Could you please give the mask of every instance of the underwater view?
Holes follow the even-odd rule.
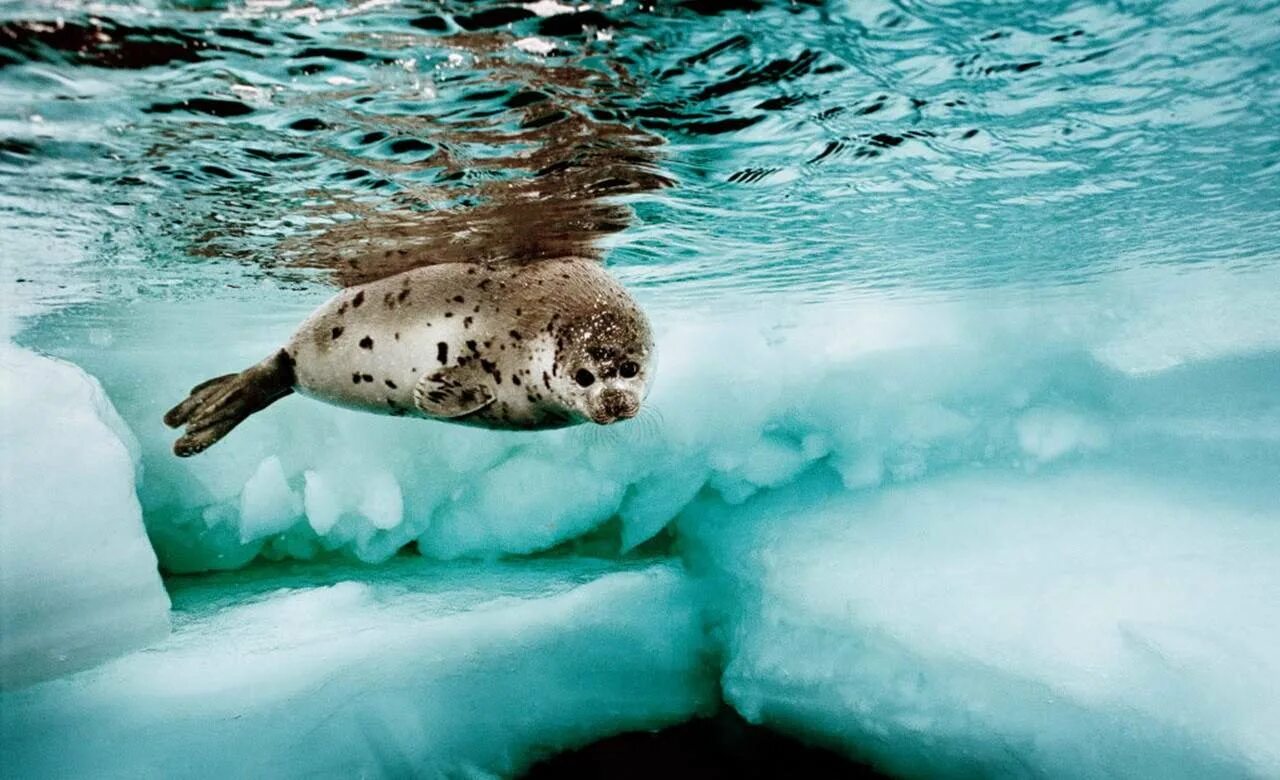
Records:
[[[1280,0],[621,0],[498,2],[491,0],[7,0],[0,20],[0,777],[129,777],[1280,777]]]

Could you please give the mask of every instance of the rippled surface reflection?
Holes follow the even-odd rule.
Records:
[[[1280,196],[1280,2],[842,2],[800,1],[538,3],[254,0],[250,2],[12,3],[0,7],[0,228],[6,281],[33,285],[51,299],[201,295],[213,286],[245,288],[355,283],[416,264],[479,256],[525,259],[555,254],[601,254],[652,300],[679,305],[707,295],[787,293],[805,299],[1004,285],[1065,286],[1145,263],[1259,265],[1280,259],[1276,222]]]

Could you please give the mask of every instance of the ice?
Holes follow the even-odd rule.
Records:
[[[1246,274],[1216,270],[1118,275],[1091,286],[1038,293],[1042,300],[1011,290],[964,296],[869,297],[851,303],[694,313],[653,308],[660,354],[657,380],[642,418],[616,426],[534,434],[506,434],[356,413],[291,396],[251,419],[218,446],[188,461],[168,454],[173,434],[159,422],[165,408],[197,381],[254,362],[282,342],[315,301],[303,296],[266,314],[257,303],[232,300],[136,304],[123,314],[108,304],[73,318],[47,318],[24,338],[81,364],[105,383],[140,440],[149,479],[139,488],[148,528],[164,568],[177,572],[238,568],[255,557],[308,559],[334,551],[375,564],[410,543],[430,558],[482,558],[536,553],[597,531],[615,534],[618,551],[632,550],[660,532],[703,490],[737,504],[820,469],[834,468],[850,491],[928,479],[971,464],[1025,471],[1118,453],[1142,439],[1137,458],[1161,448],[1148,442],[1157,427],[1181,443],[1174,451],[1220,451],[1195,430],[1263,430],[1276,404],[1267,400],[1224,416],[1217,408],[1260,382],[1247,371],[1228,386],[1212,387],[1212,376],[1232,361],[1253,360],[1279,343],[1257,290],[1280,284],[1275,272],[1264,267]],[[1159,316],[1160,294],[1178,296],[1191,320]],[[1185,375],[1192,384],[1168,393],[1141,389]],[[1182,357],[1158,370],[1145,357],[1157,353]],[[1232,318],[1211,310],[1239,291]],[[110,351],[93,346],[104,334],[113,340]],[[1179,396],[1188,400],[1178,411],[1168,405]]]
[[[1275,302],[1280,273],[1265,266],[1255,273],[1211,272],[1172,274],[1149,270],[1132,270],[1106,282],[1110,296],[1121,299],[1128,311],[1124,317],[1115,317],[1114,328],[1093,347],[1096,355],[1107,364],[1127,373],[1149,373],[1231,355],[1280,350],[1280,309]]]
[[[405,554],[485,570],[506,558],[588,549],[601,556],[678,555],[704,587],[687,591],[689,611],[703,610],[712,627],[725,700],[747,716],[912,775],[1277,775],[1280,761],[1268,737],[1277,728],[1280,540],[1280,341],[1257,290],[1280,289],[1275,270],[1245,272],[1207,269],[1110,277],[1104,282],[1054,290],[865,297],[836,304],[762,307],[724,301],[699,313],[652,306],[660,356],[657,382],[640,418],[620,425],[531,434],[502,433],[356,413],[300,398],[283,399],[196,459],[174,459],[160,415],[195,382],[254,362],[282,341],[313,301],[272,309],[238,299],[103,305],[41,320],[23,340],[76,362],[101,379],[136,436],[147,477],[137,488],[148,533],[169,573],[240,569],[256,560],[359,561],[397,572]],[[359,634],[343,616],[392,608],[395,598],[371,600],[357,576],[352,584],[308,596],[318,623]],[[588,610],[556,624],[571,636],[601,619]],[[665,605],[659,599],[634,613],[659,631]],[[271,634],[266,623],[233,623],[242,642]],[[495,653],[478,632],[455,658]],[[263,697],[294,695],[272,689],[264,660],[256,683]],[[1158,313],[1165,294],[1185,304],[1181,318]],[[413,731],[403,743],[433,751],[436,737]],[[76,681],[96,685],[120,660]],[[501,591],[501,577],[476,587]]]
[[[403,499],[399,485],[394,476],[387,472],[382,472],[373,475],[370,479],[360,507],[360,512],[374,528],[381,530],[389,530],[399,525],[403,517]]]
[[[708,474],[706,468],[696,461],[678,461],[645,477],[632,485],[619,513],[623,526],[620,539],[620,552],[628,552],[654,536],[691,501],[706,483]]]
[[[804,346],[814,322],[789,323],[687,318],[662,321],[661,368],[649,409],[640,419],[607,430],[586,428],[532,435],[498,433],[353,413],[299,398],[286,399],[241,426],[226,442],[194,459],[180,461],[168,454],[173,434],[159,423],[165,407],[196,381],[250,363],[284,338],[306,311],[303,305],[264,317],[253,304],[187,302],[179,306],[155,304],[120,317],[110,309],[72,321],[49,321],[31,335],[33,341],[82,363],[113,387],[143,444],[150,477],[140,492],[152,538],[164,567],[177,572],[237,568],[256,556],[309,558],[335,549],[375,564],[412,542],[427,556],[484,558],[549,549],[618,520],[618,550],[631,550],[657,534],[705,487],[742,502],[759,490],[777,488],[828,458],[878,463],[899,444],[883,441],[897,421],[874,421],[877,399],[866,400],[865,386],[875,381],[876,365],[859,366],[858,360],[928,340],[918,331],[887,336],[878,324],[904,329],[907,316],[890,306],[878,317],[862,312],[843,326],[866,332],[868,342],[855,349],[833,342],[834,357]],[[958,413],[912,411],[920,437],[946,434],[927,414],[954,420]],[[91,346],[88,333],[112,332],[118,346],[107,355]],[[216,327],[192,329],[190,321],[216,322]],[[138,392],[138,377],[147,377],[146,392]],[[792,370],[776,372],[778,361],[786,361]],[[868,453],[868,434],[880,439]],[[894,463],[895,473],[915,473]],[[925,308],[921,317],[943,316]]]
[[[175,629],[168,641],[80,674],[0,695],[0,740],[5,746],[5,774],[17,777],[48,776],[366,777],[381,776],[472,777],[510,776],[540,757],[620,731],[660,727],[706,712],[716,701],[714,668],[709,665],[694,590],[678,568],[662,563],[620,568],[589,561],[451,567],[403,557],[376,569],[313,564],[284,575],[273,569],[174,583]]]
[[[723,681],[726,699],[744,716],[842,747],[895,773],[917,776],[1273,776],[1280,771],[1280,592],[1280,503],[1274,497],[1230,497],[1120,470],[1077,468],[1037,475],[961,471],[940,479],[855,495],[844,494],[834,476],[814,475],[807,482],[738,507],[706,499],[681,522],[698,569],[730,597],[722,609],[727,660]]]
[[[240,525],[241,541],[248,541],[284,531],[291,526],[302,510],[302,502],[289,487],[279,457],[272,456],[263,460],[244,486],[240,499]]]
[[[308,521],[317,535],[324,536],[337,524],[343,509],[339,500],[322,476],[316,471],[309,470],[304,473],[305,486],[304,491],[304,506]]]
[[[1105,449],[1109,443],[1110,437],[1105,424],[1072,410],[1048,407],[1038,407],[1029,410],[1018,418],[1016,426],[1019,443],[1024,452],[1039,462],[1048,462],[1074,453]]]
[[[145,536],[135,488],[136,443],[97,383],[75,366],[0,343],[0,686],[11,687],[73,671],[164,637],[168,629],[168,599],[159,577],[156,558]]]
[[[468,481],[454,500],[433,518],[427,530],[418,540],[419,548],[428,555],[444,559],[491,554],[496,551],[522,553],[548,548],[563,540],[577,536],[593,528],[616,511],[622,498],[621,486],[612,481],[600,479],[594,471],[567,463],[532,457],[514,457]]]

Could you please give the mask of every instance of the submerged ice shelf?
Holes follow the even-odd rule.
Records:
[[[0,731],[6,776],[172,777],[479,776],[510,775],[557,751],[622,731],[662,727],[709,711],[716,701],[715,680],[693,587],[677,568],[664,564],[618,567],[581,559],[462,567],[401,558],[378,567],[308,565],[173,582],[174,630],[167,640],[89,671],[0,696]]]
[[[903,776],[1188,777],[1272,776],[1280,766],[1275,734],[1280,727],[1280,517],[1273,499],[1221,495],[1115,469],[1075,468],[1032,477],[964,471],[933,481],[854,496],[843,495],[837,480],[819,476],[735,508],[711,500],[686,512],[681,522],[693,567],[717,586],[725,645],[724,696],[742,715],[842,749]]]
[[[211,451],[189,461],[172,458],[160,414],[193,380],[254,361],[286,334],[306,306],[264,314],[236,300],[85,307],[40,318],[18,340],[82,366],[101,380],[139,445],[137,496],[161,565],[170,572],[233,571],[172,579],[174,630],[168,639],[86,671],[0,694],[6,741],[29,769],[56,758],[67,772],[134,730],[162,735],[135,755],[112,755],[103,766],[122,775],[200,756],[214,772],[260,765],[297,773],[407,765],[515,772],[539,755],[621,730],[673,723],[724,701],[750,720],[818,741],[902,775],[967,776],[975,772],[1087,777],[1114,774],[1269,776],[1280,770],[1270,736],[1279,725],[1280,561],[1280,323],[1270,301],[1274,271],[1142,273],[1029,301],[995,292],[940,298],[863,300],[858,306],[730,310],[715,318],[658,311],[660,375],[649,418],[619,427],[519,436],[370,416],[292,398],[256,417]],[[583,540],[611,562],[562,559],[496,563]],[[672,553],[669,563],[628,562],[624,553],[665,532],[645,549]],[[524,696],[513,709],[495,703],[513,690]],[[264,557],[296,572],[246,565]],[[1182,317],[1163,315],[1169,299],[1178,299]]]
[[[476,558],[544,551],[615,521],[621,547],[628,550],[659,532],[703,489],[736,503],[818,468],[834,468],[850,491],[914,481],[965,465],[1030,470],[1065,460],[1129,453],[1140,459],[1172,452],[1256,452],[1249,469],[1273,462],[1279,413],[1269,389],[1280,344],[1280,314],[1271,299],[1280,277],[1266,268],[1253,272],[1135,273],[1029,300],[1015,292],[916,300],[867,298],[854,304],[738,311],[716,316],[657,311],[659,365],[657,383],[642,419],[605,429],[586,427],[524,436],[355,413],[292,396],[247,421],[224,442],[195,459],[177,460],[168,453],[174,434],[161,423],[163,412],[198,380],[254,363],[281,343],[315,300],[264,312],[256,302],[240,300],[96,306],[47,318],[23,337],[27,343],[83,366],[102,381],[140,442],[145,475],[138,488],[148,531],[164,568],[177,573],[237,568],[256,557],[306,559],[335,550],[374,564],[412,542],[431,559]],[[1167,316],[1167,302],[1177,299],[1182,317]]]

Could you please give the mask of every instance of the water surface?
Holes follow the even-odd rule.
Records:
[[[1280,4],[1273,2],[1052,2],[1025,4],[954,2],[601,2],[572,8],[546,0],[532,4],[402,2],[8,3],[0,12],[0,185],[6,273],[53,299],[197,296],[211,287],[251,288],[264,277],[286,286],[352,283],[417,263],[478,256],[524,258],[567,253],[604,253],[627,281],[672,305],[727,293],[842,299],[871,291],[916,292],[1013,285],[1054,289],[1136,266],[1273,264],[1280,241],[1272,225],[1280,198]]]

